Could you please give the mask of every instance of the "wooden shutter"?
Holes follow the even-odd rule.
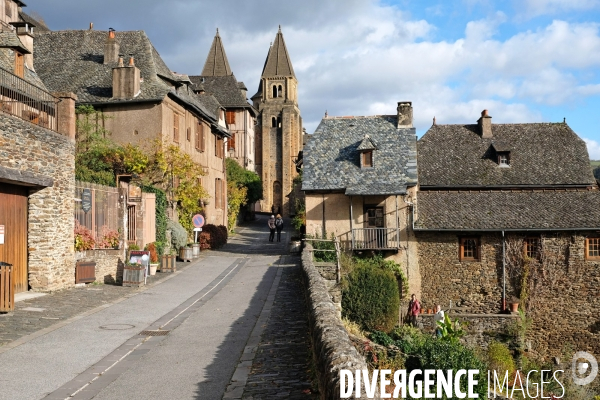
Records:
[[[226,209],[227,201],[227,187],[226,180],[221,180],[222,188],[221,194],[222,196],[221,205],[222,203],[222,209],[224,210]]]
[[[199,122],[196,126],[195,133],[195,146],[196,150],[200,150],[200,125]]]
[[[24,56],[20,53],[15,51],[15,75],[16,75],[22,78],[24,77]]]
[[[173,138],[174,142],[179,142],[179,118],[178,114],[174,113],[173,128]]]
[[[235,124],[235,111],[226,111],[226,122],[228,125],[232,125]]]
[[[231,138],[228,139],[227,146],[228,150],[235,149],[235,134],[232,134]]]

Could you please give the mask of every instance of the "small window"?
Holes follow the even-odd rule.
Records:
[[[228,152],[229,150],[233,150],[235,149],[235,145],[236,133],[232,134],[231,138],[228,139],[227,144]]]
[[[586,260],[600,260],[600,237],[589,237],[591,238],[586,238],[586,245],[585,252]]]
[[[223,138],[219,137],[216,137],[215,144],[215,156],[219,158],[223,158],[224,152],[224,142]]]
[[[282,85],[279,85],[278,88],[278,96],[276,97],[283,97],[283,92]]]
[[[274,117],[272,117],[272,127],[275,128],[277,127],[277,119]]]
[[[478,238],[474,238],[460,238],[459,261],[480,261],[480,242]]]
[[[527,238],[525,239],[524,240],[524,256],[531,259],[538,259],[539,257],[539,238]]]
[[[370,228],[380,227],[384,227],[384,215],[382,207],[375,207],[371,208],[366,208],[366,217],[367,227]]]
[[[273,98],[274,98],[278,97],[277,90],[277,88],[275,84],[272,88],[272,92]]]
[[[277,121],[277,127],[280,128],[282,127],[282,117],[280,116],[278,116]]]
[[[175,113],[174,115],[173,124],[173,141],[177,143],[179,142],[179,115]]]
[[[362,153],[362,166],[365,167],[372,167],[373,165],[373,152],[371,151],[367,151]]]
[[[186,133],[186,138],[189,143],[191,140],[191,128],[188,127]]]
[[[498,165],[501,167],[509,167],[510,165],[510,160],[509,153],[507,152],[500,152],[502,153],[498,153]]]

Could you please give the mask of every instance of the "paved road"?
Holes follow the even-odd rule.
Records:
[[[76,317],[54,330],[40,335],[26,336],[20,339],[21,344],[0,353],[0,399],[167,399],[210,399],[233,398],[313,398],[306,313],[299,275],[299,258],[287,255],[287,234],[280,244],[267,242],[266,220],[260,219],[257,223],[247,226],[221,251],[206,252],[200,261],[174,274],[172,278],[88,315]]]

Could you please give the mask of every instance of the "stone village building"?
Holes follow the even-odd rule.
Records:
[[[24,3],[19,1],[5,0],[0,8],[0,107],[0,261],[7,262],[13,265],[14,292],[59,290],[74,284],[73,213],[75,130],[75,104],[76,96],[72,93],[50,93],[33,68],[33,51],[34,29],[38,23],[21,11]]]
[[[199,177],[199,182],[211,196],[207,199],[202,199],[207,223],[227,226],[226,200],[225,145],[229,134],[225,120],[225,110],[212,95],[194,93],[191,80],[185,75],[173,73],[166,65],[144,31],[108,32],[90,30],[40,32],[35,42],[36,68],[41,78],[51,90],[66,90],[78,94],[77,105],[91,105],[106,116],[99,122],[111,133],[110,139],[120,144],[136,144],[150,153],[157,139],[164,146],[175,144],[195,162],[204,167],[206,175]]]
[[[498,315],[512,298],[526,297],[527,314],[534,321],[527,338],[527,349],[544,356],[560,355],[565,344],[600,355],[600,295],[600,191],[592,173],[585,143],[564,123],[493,124],[486,111],[475,125],[433,125],[416,144],[413,130],[396,128],[398,119],[394,116],[324,118],[305,148],[303,186],[306,192],[307,234],[333,233],[352,251],[376,250],[401,263],[407,273],[410,291],[416,293],[428,309],[439,303],[446,310],[463,315],[479,326],[481,337],[491,325],[501,330],[509,320],[499,321]],[[411,115],[399,102],[398,116]]]
[[[406,267],[410,291],[418,291],[420,286],[416,245],[410,222],[410,207],[417,191],[417,154],[416,131],[412,124],[412,106],[410,102],[398,102],[397,115],[382,115],[367,117],[324,117],[304,149],[304,164],[302,188],[306,197],[306,233],[315,235],[339,237],[342,245],[346,250],[361,252],[377,250],[384,251],[396,261]]]
[[[256,171],[262,179],[263,187],[263,198],[260,202],[260,208],[256,211],[269,212],[279,210],[283,216],[287,216],[293,213],[294,204],[290,204],[289,197],[293,190],[293,181],[297,174],[295,162],[302,147],[302,120],[298,103],[298,84],[280,27],[275,39],[269,50],[262,73],[258,91],[251,99],[258,112],[257,126],[255,131],[256,139]]]
[[[215,97],[221,106],[225,109],[227,126],[231,137],[227,141],[227,156],[233,158],[245,169],[255,172],[255,128],[257,112],[252,105],[248,103],[246,96],[247,89],[244,83],[237,81],[230,67],[218,29],[206,59],[201,75],[188,77],[194,84],[193,88],[196,93],[211,95]]]

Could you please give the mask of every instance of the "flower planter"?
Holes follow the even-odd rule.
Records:
[[[160,272],[175,272],[176,270],[176,256],[174,255],[162,255],[162,258],[160,268]]]
[[[159,265],[158,263],[154,264],[150,264],[149,267],[149,275],[154,276],[156,274],[157,270],[157,269]]]
[[[192,244],[192,256],[193,258],[197,258],[200,257],[200,245],[199,243],[196,243]]]
[[[180,250],[179,258],[183,261],[187,262],[191,262],[193,258],[193,249],[190,247],[182,247]]]
[[[515,313],[518,312],[519,303],[510,303],[510,311]]]
[[[123,272],[123,281],[122,285],[128,287],[139,287],[144,285],[145,269],[144,265],[138,264],[125,264]]]

